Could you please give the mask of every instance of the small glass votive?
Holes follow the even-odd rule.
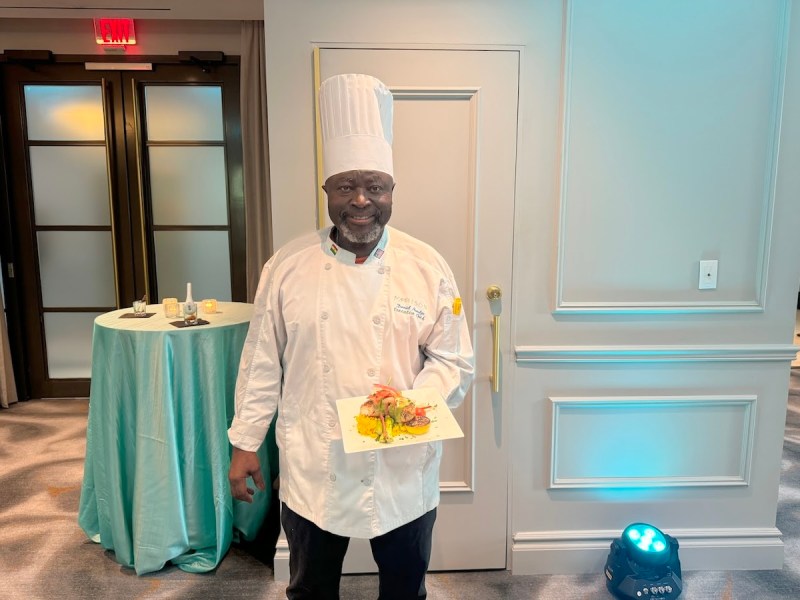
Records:
[[[146,302],[142,300],[134,300],[132,304],[134,316],[137,317],[146,317]]]
[[[170,318],[177,318],[179,315],[179,303],[177,298],[164,298],[163,303],[165,317]]]
[[[201,301],[202,312],[205,314],[213,314],[217,312],[217,299],[205,299]]]

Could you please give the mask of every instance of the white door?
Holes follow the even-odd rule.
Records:
[[[444,570],[505,568],[507,555],[508,443],[503,422],[509,406],[501,383],[498,394],[492,392],[490,375],[493,363],[492,314],[485,290],[491,285],[500,286],[504,299],[510,299],[516,154],[519,53],[513,51],[393,50],[326,48],[320,50],[320,75],[322,79],[339,73],[360,72],[379,77],[394,94],[394,159],[396,187],[391,225],[425,241],[441,252],[455,273],[471,328],[477,363],[476,383],[456,415],[466,435],[462,440],[446,441],[441,473],[441,502],[434,534],[431,570]],[[366,540],[352,540],[345,564],[345,573],[376,571]],[[499,326],[501,349],[508,351],[510,306],[506,302]]]

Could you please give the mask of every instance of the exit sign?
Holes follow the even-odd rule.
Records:
[[[134,22],[132,18],[94,18],[94,25],[96,41],[98,45],[136,45],[136,40],[134,26]]]

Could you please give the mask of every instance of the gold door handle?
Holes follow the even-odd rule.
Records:
[[[500,325],[499,321],[502,308],[501,303],[502,291],[500,287],[496,285],[492,285],[487,288],[486,294],[489,301],[491,310],[493,317],[492,321],[493,339],[492,374],[490,379],[493,393],[499,393],[499,382],[500,378],[499,374],[500,366]]]

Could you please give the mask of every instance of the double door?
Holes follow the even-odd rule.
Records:
[[[88,396],[93,320],[101,313],[127,306],[146,295],[151,304],[166,296],[182,298],[189,280],[197,298],[245,300],[243,191],[239,107],[239,65],[227,64],[204,68],[179,64],[140,63],[137,70],[104,69],[102,64],[56,62],[51,64],[3,64],[3,111],[8,239],[2,244],[9,321],[19,350],[24,391],[27,398]]]

